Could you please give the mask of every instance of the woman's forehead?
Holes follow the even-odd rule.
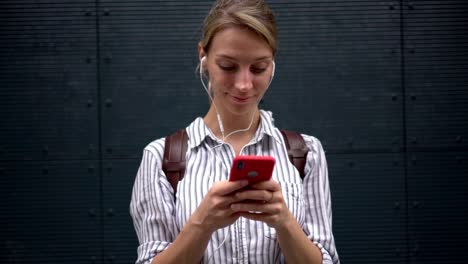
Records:
[[[235,58],[242,56],[254,57],[257,59],[271,58],[273,52],[267,41],[262,36],[251,30],[239,27],[229,27],[217,32],[214,36],[211,43],[210,52],[214,53],[217,56],[221,56]]]

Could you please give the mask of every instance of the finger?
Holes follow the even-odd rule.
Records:
[[[270,180],[266,181],[262,181],[253,185],[252,184],[252,189],[273,191],[273,192],[281,190],[281,188],[279,184],[275,181],[273,180]]]
[[[251,220],[265,222],[265,223],[269,222],[272,216],[270,214],[262,213],[253,213],[243,212],[238,215],[241,217],[243,217]]]
[[[219,182],[212,188],[214,193],[215,193],[222,196],[227,195],[238,190],[243,188],[248,185],[248,180],[243,180],[239,181],[223,181]]]
[[[231,209],[235,212],[258,212],[270,214],[276,214],[280,212],[280,210],[276,204],[268,203],[244,203],[240,202],[242,203],[236,203],[231,205]]]
[[[236,192],[235,194],[236,198],[240,201],[244,200],[248,200],[267,201],[271,201],[274,195],[272,192],[265,190],[261,190],[249,189],[251,190],[247,190]]]

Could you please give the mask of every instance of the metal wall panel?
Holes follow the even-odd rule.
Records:
[[[332,188],[333,226],[337,249],[342,263],[405,263],[406,249],[406,202],[404,168],[404,158],[402,154],[381,154],[327,154],[329,169],[329,177]]]
[[[274,110],[279,126],[315,135],[320,139],[330,152],[380,152],[397,151],[403,146],[402,101],[400,43],[400,16],[399,5],[391,2],[380,1],[270,1],[276,13],[280,40],[275,78],[265,100],[265,107]]]
[[[196,116],[204,115],[208,108],[208,99],[195,73],[198,59],[197,48],[200,25],[211,4],[206,1],[140,1],[136,2],[120,1],[101,1],[100,6],[101,11],[100,30],[102,68],[101,66],[103,106],[102,112],[104,153],[106,158],[140,158],[142,148],[152,140],[186,126]]]
[[[134,263],[137,257],[138,241],[133,226],[132,220],[129,211],[129,206],[134,179],[141,160],[105,160],[103,168],[103,207],[104,255],[104,264],[110,261],[114,264],[121,264]]]
[[[1,188],[0,197],[0,253],[0,263],[48,263],[52,264],[75,263],[97,263],[101,260],[99,189],[99,174],[96,161],[50,161],[46,162],[36,161],[13,161],[7,162],[1,161],[0,166],[0,184]]]
[[[416,1],[414,2],[405,2],[404,30],[405,42],[405,78],[407,110],[406,114],[408,139],[407,145],[410,150],[435,149],[441,150],[456,149],[467,149],[468,145],[468,36],[467,26],[468,22],[468,1]]]
[[[101,261],[100,196],[98,162],[98,137],[96,35],[95,1],[0,1],[0,47],[2,54],[0,58],[0,203],[1,207],[0,222],[0,263],[97,263]]]
[[[45,263],[129,263],[134,261],[137,243],[128,211],[131,189],[143,147],[151,141],[187,125],[196,116],[204,115],[208,107],[208,100],[195,72],[198,61],[196,45],[199,39],[201,22],[213,1],[28,1],[0,2],[0,80],[0,205],[1,263],[21,263],[31,259]],[[466,215],[463,210],[467,200],[466,161],[468,113],[467,74],[466,1],[296,1],[270,0],[270,4],[276,13],[280,37],[275,78],[261,106],[273,111],[278,126],[318,136],[327,151],[334,212],[334,230],[337,246],[343,263],[460,263],[466,256],[461,246],[468,236],[462,226]]]
[[[406,122],[408,157],[408,173],[409,237],[409,251],[410,263],[464,263],[467,255],[462,246],[468,235],[464,226],[467,217],[466,210],[468,183],[466,179],[467,166],[465,153],[468,145],[468,88],[468,40],[466,27],[468,20],[468,1],[403,1],[404,40],[405,45],[404,62],[405,72],[406,110],[405,114]]]
[[[0,79],[2,80],[0,92],[0,118],[2,122],[0,129],[0,160],[32,160],[97,158],[98,139],[96,103],[97,77],[95,58],[96,50],[96,36],[95,20],[93,16],[94,1],[79,1],[55,3],[48,1],[1,1],[0,6],[0,48],[2,52],[0,59]]]
[[[465,263],[468,256],[465,243],[468,239],[468,231],[466,227],[466,222],[468,218],[468,211],[465,207],[468,203],[468,183],[467,179],[468,165],[468,153],[464,152],[418,152],[410,153],[409,157],[411,161],[408,168],[408,188],[409,228],[409,243],[410,263]]]

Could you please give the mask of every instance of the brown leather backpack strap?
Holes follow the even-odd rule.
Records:
[[[288,152],[288,157],[292,164],[296,167],[300,174],[302,180],[305,176],[305,166],[307,159],[308,148],[301,134],[291,131],[284,130],[280,130],[283,136]]]
[[[164,154],[162,168],[165,173],[167,178],[171,185],[174,191],[174,198],[176,195],[178,182],[183,179],[185,173],[186,163],[186,154],[188,142],[188,136],[184,128],[166,137],[165,142]]]

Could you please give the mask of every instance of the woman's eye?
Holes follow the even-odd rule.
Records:
[[[252,73],[257,74],[263,73],[266,69],[267,68],[252,67],[251,70]]]
[[[233,71],[235,70],[235,66],[219,65],[219,68],[224,71]]]

